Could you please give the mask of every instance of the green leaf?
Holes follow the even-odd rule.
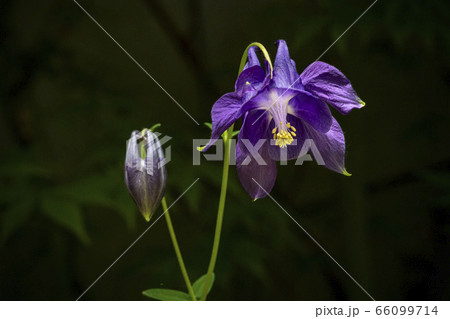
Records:
[[[237,136],[235,135],[239,134],[240,130],[237,130],[232,133],[232,137]]]
[[[42,210],[44,214],[45,214],[56,223],[67,229],[77,236],[82,242],[86,244],[90,241],[86,230],[80,208],[72,202],[49,196],[45,196],[42,200],[41,205]]]
[[[197,298],[201,298],[201,297],[204,287],[207,275],[206,274],[197,279],[193,285],[193,289],[195,294]],[[211,279],[211,281],[207,292],[208,294],[211,290],[214,283],[215,277],[214,273],[213,272]]]
[[[203,124],[212,130],[212,124],[208,122],[207,122],[203,123]]]
[[[147,297],[162,301],[191,301],[192,299],[187,293],[180,291],[168,289],[149,289],[144,291],[143,290],[142,294]]]

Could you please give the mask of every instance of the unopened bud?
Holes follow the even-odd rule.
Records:
[[[144,218],[149,221],[164,196],[167,178],[167,174],[164,162],[164,154],[159,140],[156,134],[146,128],[142,131],[133,131],[131,137],[128,141],[125,163],[125,182],[129,192]]]

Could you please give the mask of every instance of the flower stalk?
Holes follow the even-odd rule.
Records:
[[[224,159],[221,188],[216,226],[212,252],[206,278],[201,297],[200,301],[205,301],[207,297],[208,292],[208,288],[211,282],[217,258],[219,246],[224,213],[228,180],[229,165],[231,142],[233,131],[233,124],[225,133],[223,137],[224,141]]]
[[[161,203],[165,213],[164,213],[172,243],[175,251],[180,268],[183,277],[189,294],[193,301],[196,301],[196,297],[189,278],[183,259],[177,240],[171,219],[165,198],[163,196]]]
[[[266,61],[269,63],[270,67],[271,75],[271,79],[273,76],[273,66],[269,55],[266,49],[261,43],[257,42],[252,42],[254,43],[249,44],[247,48],[244,51],[243,55],[241,59],[238,75],[242,72],[244,68],[247,61],[248,51],[251,47],[255,46],[259,48],[262,52]]]
[[[218,210],[213,247],[207,273],[205,282],[200,300],[205,301],[208,294],[208,288],[210,285],[216,262],[219,248],[221,232],[223,220],[227,189],[231,143],[233,133],[234,123],[223,133],[222,137],[224,141],[224,158],[221,189]],[[247,61],[248,51],[252,46],[256,46],[261,49],[267,62],[269,63],[270,67],[271,77],[273,70],[273,66],[267,51],[263,45],[257,42],[253,42],[244,51],[239,68],[238,77],[244,69]]]

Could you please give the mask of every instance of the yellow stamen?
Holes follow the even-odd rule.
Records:
[[[278,128],[279,129],[278,133],[274,134],[277,130],[277,127],[272,130],[273,134],[274,140],[276,140],[275,145],[277,145],[281,148],[285,148],[292,143],[294,139],[293,136],[295,137],[297,133],[293,133],[297,130],[290,123],[286,123],[285,129],[282,129]],[[283,125],[281,121],[279,126],[283,127]]]

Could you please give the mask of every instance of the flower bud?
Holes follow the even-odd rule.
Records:
[[[146,128],[141,132],[137,131],[133,131],[131,137],[128,141],[125,163],[125,182],[129,192],[144,218],[149,221],[164,196],[167,178],[167,174],[165,166],[164,155],[160,142],[156,134]]]

